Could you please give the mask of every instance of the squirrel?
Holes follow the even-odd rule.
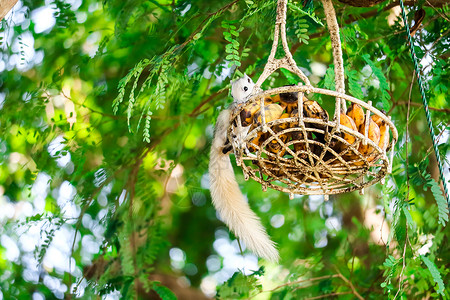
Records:
[[[218,213],[221,220],[233,231],[236,236],[243,241],[249,250],[261,257],[273,262],[277,262],[279,258],[278,250],[276,249],[275,244],[269,237],[259,218],[251,209],[240,189],[235,177],[229,154],[232,149],[231,144],[227,137],[227,131],[230,125],[230,119],[233,111],[241,105],[248,101],[255,85],[250,77],[245,74],[243,77],[232,82],[231,89],[231,94],[234,100],[230,108],[224,110],[219,114],[214,131],[214,136],[211,148],[209,165],[210,183],[210,189],[213,204]],[[245,135],[249,128],[243,127],[239,135]]]

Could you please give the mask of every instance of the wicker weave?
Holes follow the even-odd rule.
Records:
[[[393,153],[392,149],[398,138],[397,130],[391,120],[370,104],[345,94],[344,74],[339,29],[331,0],[322,0],[332,43],[335,71],[336,91],[312,87],[308,79],[296,64],[289,50],[286,39],[286,0],[278,0],[277,12],[272,49],[267,63],[256,84],[248,103],[259,103],[262,124],[252,129],[245,135],[237,133],[246,131],[241,126],[240,113],[242,106],[233,112],[231,125],[228,131],[229,139],[233,141],[233,146],[237,164],[242,168],[246,180],[252,178],[262,184],[263,191],[269,188],[289,193],[291,197],[295,194],[319,194],[328,195],[360,190],[378,182],[391,172]],[[346,108],[346,102],[359,104],[366,112],[366,129],[372,113],[384,119],[392,136],[385,152],[368,137],[367,128],[364,134],[340,125],[340,112]],[[298,116],[266,122],[265,98],[287,92],[298,92]],[[320,119],[304,118],[303,113],[303,97],[304,95],[321,94],[335,98],[335,110],[333,120],[325,121]],[[280,68],[284,68],[298,75],[304,84],[274,88],[266,91],[261,90],[261,84],[275,71]],[[359,144],[368,145],[374,148],[374,152],[367,157],[360,154],[358,150]],[[282,46],[286,55],[280,59],[274,58],[281,35]],[[267,137],[262,144],[257,145],[251,142],[258,135],[267,132]],[[341,132],[352,135],[357,140],[351,144],[341,137]],[[276,130],[280,124],[294,122],[299,125],[294,127],[290,126],[282,130]],[[275,153],[267,148],[270,143],[278,145],[280,151]],[[326,136],[322,142],[312,138],[312,134]],[[282,138],[287,135],[302,137],[288,141]],[[338,151],[332,146],[338,143],[347,146]],[[295,151],[296,145],[303,150]],[[391,151],[388,159],[386,151]]]

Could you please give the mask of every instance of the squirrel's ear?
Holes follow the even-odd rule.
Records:
[[[244,79],[246,79],[249,84],[253,84],[253,82],[251,78],[245,73],[244,74]]]

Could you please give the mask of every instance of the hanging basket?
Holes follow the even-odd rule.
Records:
[[[362,192],[364,188],[380,181],[392,170],[393,148],[398,138],[398,133],[390,118],[368,103],[345,94],[343,63],[339,32],[334,9],[330,0],[322,0],[332,43],[335,71],[336,91],[316,88],[311,85],[308,79],[296,64],[289,50],[286,39],[286,0],[279,0],[272,49],[267,63],[253,90],[248,102],[234,110],[228,131],[228,138],[232,142],[237,164],[242,168],[245,179],[252,178],[261,184],[264,191],[269,187],[276,190],[289,193],[291,198],[296,194],[321,194],[326,195],[343,193],[358,190]],[[315,118],[305,117],[303,112],[305,101],[314,94],[331,96],[335,103],[334,116],[331,121],[327,118]],[[261,90],[261,84],[278,68],[284,68],[299,76],[305,84],[279,87],[267,90]],[[346,110],[347,104],[357,103],[364,110],[366,130],[362,133],[341,125],[341,112]],[[369,121],[374,116],[380,117],[387,127],[384,142],[388,145],[381,148],[369,138]],[[287,94],[292,102],[289,108],[283,107],[282,117],[273,118],[273,114],[266,102],[273,102],[273,96],[278,97]],[[250,104],[260,109],[251,126],[245,127],[245,110]],[[280,36],[285,55],[282,59],[276,59],[275,56]],[[370,148],[371,154],[360,153],[361,147]],[[389,159],[386,151],[390,151]]]

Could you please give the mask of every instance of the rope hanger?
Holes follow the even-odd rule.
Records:
[[[414,42],[412,37],[410,33],[410,29],[408,23],[408,21],[405,10],[403,0],[400,0],[400,4],[402,11],[402,16],[410,49],[412,60],[417,77],[417,80],[425,112],[431,138],[434,150],[438,165],[440,176],[443,186],[445,196],[449,207],[450,207],[450,202],[448,190],[443,170],[443,165],[440,157],[437,143],[434,132],[434,129],[431,118],[424,88],[421,74],[417,60],[417,58],[414,47]]]
[[[253,92],[248,101],[249,105],[259,105],[261,124],[251,126],[246,137],[238,133],[243,131],[240,114],[245,107],[233,113],[228,135],[231,140],[238,135],[239,139],[233,145],[237,165],[241,167],[246,180],[250,177],[261,184],[264,191],[269,187],[289,194],[291,198],[296,194],[315,194],[330,195],[358,190],[362,192],[364,188],[384,179],[385,175],[392,172],[393,148],[398,138],[398,132],[389,118],[373,106],[371,101],[366,102],[345,94],[344,69],[339,31],[335,11],[331,0],[322,0],[332,44],[336,91],[313,87],[306,76],[298,67],[288,47],[286,36],[286,22],[287,0],[278,0],[273,43],[269,57],[262,73],[256,83]],[[267,115],[265,101],[273,95],[279,95],[283,93],[296,93],[298,112],[297,116],[285,117],[266,122]],[[303,116],[304,94],[315,94],[328,96],[335,100],[335,111],[331,121]],[[364,110],[366,130],[363,134],[340,124],[341,111],[346,111],[346,101],[357,104]],[[282,86],[263,91],[260,86],[270,75],[281,67],[297,75],[304,82],[293,86]],[[368,138],[368,127],[371,116],[375,115],[382,119],[388,127],[387,141],[391,132],[392,136],[387,147],[382,150],[378,145]],[[362,145],[372,147],[376,158],[372,161],[369,156],[362,155],[357,148]],[[269,135],[260,145],[251,144],[253,139],[262,134]],[[277,59],[275,55],[280,40],[285,56]],[[351,144],[343,139],[341,133],[353,136],[356,141]],[[281,145],[281,151],[275,153],[270,151],[269,146],[274,144]],[[346,145],[344,150],[336,150],[332,142]],[[293,136],[297,134],[297,139],[282,139],[283,135]],[[250,154],[247,145],[258,148]],[[325,136],[325,140],[317,140],[317,133]],[[350,155],[358,157],[349,161],[346,157]],[[280,131],[277,127],[284,124],[286,128]],[[300,145],[304,150],[296,150]],[[320,125],[324,129],[316,129]],[[390,151],[388,158],[386,151]]]

